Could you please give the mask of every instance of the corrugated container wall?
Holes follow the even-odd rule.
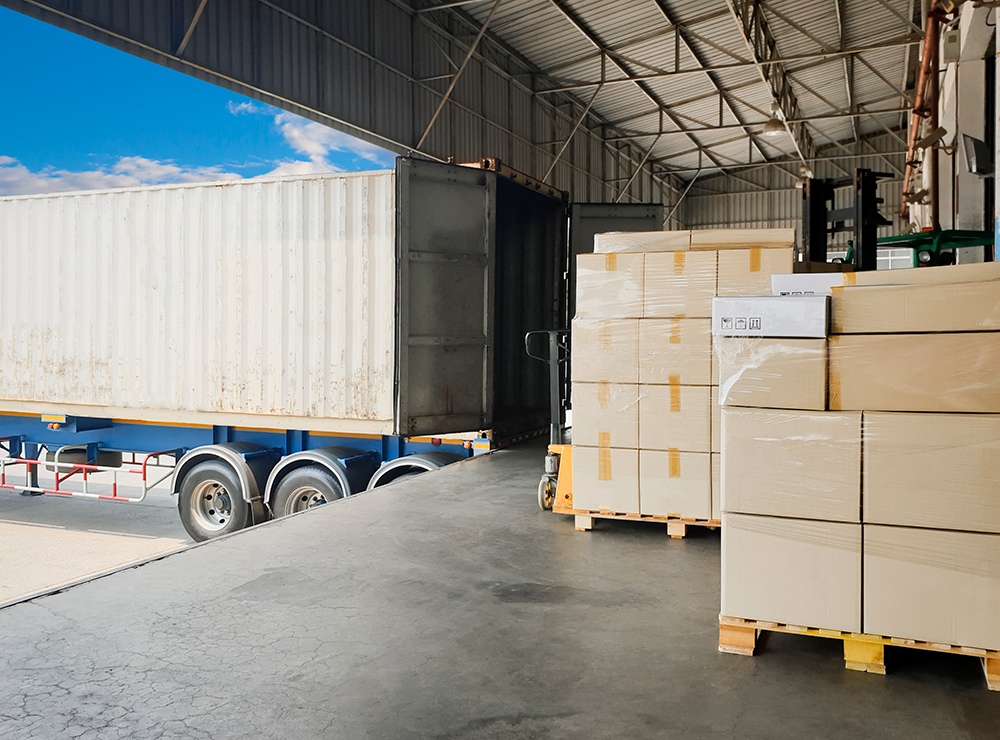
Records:
[[[393,410],[395,257],[394,238],[394,173],[372,172],[0,199],[0,283],[3,319],[0,323],[0,409],[56,412],[64,405],[91,407],[90,415],[181,421],[190,411],[260,416],[261,427],[283,416],[282,426],[296,428],[287,418],[364,421],[371,432],[390,431]],[[341,429],[338,423],[310,423],[310,429]]]

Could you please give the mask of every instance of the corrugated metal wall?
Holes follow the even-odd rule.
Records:
[[[716,175],[697,182],[681,206],[681,220],[691,229],[724,228],[748,228],[801,227],[802,191],[794,186],[800,175],[799,164],[791,163],[785,165],[763,166],[756,169],[740,169],[731,174]],[[880,206],[881,213],[894,224],[880,229],[880,235],[899,234],[906,224],[899,216],[902,194],[902,170],[905,164],[905,154],[893,154],[880,156],[866,156],[844,165],[836,161],[820,161],[810,165],[816,178],[839,178],[852,176],[855,167],[863,167],[892,174],[892,178],[880,182],[878,192],[885,202]],[[890,134],[870,141],[873,145],[888,151],[906,146]],[[850,188],[837,191],[837,207],[849,206],[854,192]],[[851,235],[842,232],[831,239],[831,245],[844,245]]]
[[[331,175],[0,199],[0,349],[0,395],[3,399],[180,412],[213,412],[392,422],[395,310],[394,175],[391,171],[335,176]]]
[[[50,0],[0,0],[0,4],[136,55],[298,113],[402,154],[415,150],[479,24],[461,11],[422,14],[396,0],[213,0],[206,4],[185,48],[180,49],[200,0],[161,2]],[[530,67],[519,55],[488,35],[481,43],[419,151],[444,161],[469,162],[492,156],[533,177],[542,179],[583,112],[584,103],[567,95],[535,95]],[[565,148],[548,182],[572,193],[576,201],[613,201],[645,155],[634,146],[603,141],[603,121],[589,115]],[[630,185],[622,201],[669,202],[670,197],[648,163]]]

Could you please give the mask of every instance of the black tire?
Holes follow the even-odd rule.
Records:
[[[182,524],[193,540],[200,542],[244,529],[254,522],[250,505],[244,498],[241,483],[232,468],[220,461],[206,461],[194,466],[182,481],[178,498],[178,508]]]
[[[280,482],[270,502],[271,513],[276,518],[285,516],[330,502],[344,497],[344,491],[335,476],[326,469],[316,466],[304,466],[296,469],[287,474]]]

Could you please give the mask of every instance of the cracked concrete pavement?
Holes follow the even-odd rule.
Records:
[[[660,525],[602,523],[591,533],[576,533],[570,519],[539,510],[534,502],[543,446],[528,443],[183,551],[58,593],[0,610],[0,736],[14,738],[143,739],[256,738],[660,738],[673,736],[723,738],[995,738],[1000,721],[1000,695],[988,691],[974,658],[897,650],[887,653],[888,677],[845,671],[838,641],[772,634],[754,658],[719,654],[717,648],[719,533],[696,528],[686,540],[669,540]]]

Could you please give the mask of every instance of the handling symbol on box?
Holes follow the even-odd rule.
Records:
[[[722,317],[722,329],[733,329],[733,319],[730,317]]]
[[[737,318],[736,321],[735,328],[738,330],[746,330],[747,326],[747,320],[744,318]]]
[[[749,321],[749,330],[761,330],[761,318],[757,317],[751,317]]]

